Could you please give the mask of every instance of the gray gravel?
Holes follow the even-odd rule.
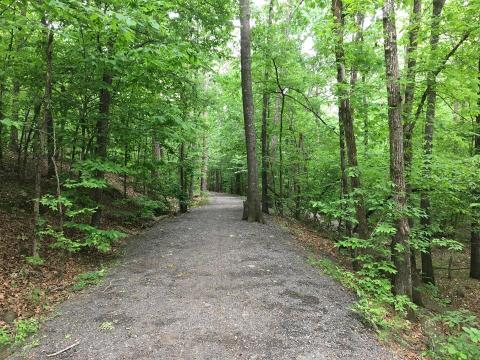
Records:
[[[58,307],[58,315],[45,322],[38,337],[40,345],[26,352],[15,354],[11,359],[41,359],[78,341],[78,345],[52,359],[106,360],[111,359],[377,359],[398,359],[392,353],[379,344],[370,330],[366,329],[349,309],[353,296],[332,280],[307,264],[305,252],[287,232],[270,221],[268,225],[253,224],[241,221],[241,200],[237,197],[211,193],[210,205],[196,209],[185,215],[162,222],[131,241],[127,247],[127,253],[121,264],[111,270],[102,285],[79,294]]]

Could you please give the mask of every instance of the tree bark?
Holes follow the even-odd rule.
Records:
[[[3,82],[1,83],[0,83],[0,169],[4,168],[3,167],[3,135],[2,137],[3,125],[1,121],[5,118],[3,106],[4,107],[3,95],[4,93],[4,86]],[[3,80],[1,79],[0,78],[0,82]]]
[[[200,188],[201,192],[206,192],[208,188],[207,178],[208,170],[208,151],[207,138],[206,134],[203,134],[202,139],[202,158],[201,163],[202,161],[201,169]]]
[[[473,217],[471,235],[471,248],[470,271],[470,277],[476,279],[480,280],[480,209],[477,207],[473,209]],[[474,137],[474,155],[480,156],[480,60],[479,58],[478,67],[478,96],[477,100],[478,108],[478,112],[476,118],[476,129]],[[478,188],[474,190],[474,194],[473,199],[480,199],[480,191]],[[480,201],[476,201],[477,203]]]
[[[34,232],[32,248],[32,256],[39,256],[39,242],[40,238],[39,234],[40,226],[40,203],[42,192],[41,188],[42,182],[42,177],[48,173],[48,153],[47,144],[48,124],[52,121],[51,104],[52,85],[53,53],[53,47],[54,33],[49,27],[47,20],[43,17],[42,22],[44,28],[46,40],[45,45],[45,84],[43,104],[44,115],[37,128],[36,132],[35,151],[35,171],[34,194],[34,212],[33,216],[34,226]]]
[[[409,232],[410,232],[408,220],[404,213],[406,206],[406,191],[404,167],[403,128],[401,118],[401,98],[399,76],[399,66],[397,48],[397,34],[395,20],[395,0],[385,0],[383,8],[384,49],[385,55],[386,79],[388,102],[389,135],[390,151],[390,176],[394,187],[392,197],[395,204],[396,220],[395,222],[396,232],[392,239],[391,245],[393,262],[396,268],[397,272],[394,276],[394,290],[397,295],[405,295],[412,299],[412,287],[411,264],[409,240]]]
[[[358,223],[357,230],[359,238],[367,240],[369,236],[368,225],[363,197],[360,192],[361,187],[360,176],[358,172],[358,166],[356,140],[354,130],[351,102],[349,97],[348,84],[345,67],[345,57],[343,45],[343,31],[344,23],[343,4],[341,0],[332,0],[332,11],[334,19],[336,40],[335,43],[335,54],[337,69],[337,73],[339,112],[339,118],[342,122],[345,134],[345,143],[347,152],[348,168],[347,175],[350,180],[351,189],[355,201],[356,219]],[[355,83],[355,79],[352,79],[352,83]]]
[[[152,177],[156,178],[159,176],[158,171],[158,167],[159,163],[163,158],[163,149],[158,138],[157,129],[153,128],[152,141],[152,155],[154,162],[154,170],[152,170]]]
[[[423,144],[423,160],[422,175],[424,180],[431,181],[431,169],[433,145],[434,128],[436,105],[436,75],[432,68],[427,75],[427,105]],[[422,267],[422,278],[423,282],[428,283],[435,284],[434,272],[431,251],[429,231],[431,224],[431,214],[429,190],[430,183],[421,193],[420,207],[424,211],[425,215],[421,220],[421,225],[426,234],[428,243],[421,253]],[[430,58],[433,59],[437,56],[435,53],[438,47],[439,39],[439,32],[440,16],[446,0],[433,0],[433,9],[431,23],[430,52]]]
[[[263,216],[261,211],[258,187],[258,174],[256,156],[256,136],[254,118],[254,112],[253,95],[251,71],[251,52],[250,29],[250,11],[249,0],[239,0],[240,8],[241,40],[241,67],[242,93],[244,121],[247,156],[248,182],[247,193],[248,215],[246,220],[251,221],[264,222]]]
[[[179,148],[179,191],[180,189],[179,196],[179,203],[180,213],[185,213],[188,211],[187,200],[188,195],[187,192],[187,188],[185,172],[185,143],[182,141]]]
[[[95,155],[98,161],[105,161],[107,157],[107,153],[109,121],[111,101],[111,87],[113,79],[111,74],[107,71],[104,71],[102,78],[102,87],[100,90],[99,115],[96,126],[97,137],[96,138]],[[94,200],[97,206],[96,211],[92,214],[91,224],[96,227],[100,225],[102,216],[103,188],[94,189]],[[96,177],[100,179],[104,178],[104,171],[97,171]]]
[[[222,181],[221,173],[220,169],[216,169],[215,172],[215,191],[218,192],[223,192],[223,188]]]
[[[406,75],[406,83],[404,93],[404,100],[402,112],[402,119],[404,131],[404,157],[406,185],[407,204],[411,193],[410,177],[413,158],[413,132],[415,125],[415,121],[413,118],[413,106],[415,94],[415,89],[417,69],[416,68],[417,62],[418,34],[420,26],[422,4],[421,0],[414,0],[409,23],[409,31],[408,35],[409,41],[407,46],[406,57],[407,68]],[[412,247],[411,252],[412,282],[412,297],[415,304],[422,306],[423,303],[421,294],[417,289],[421,284],[420,274],[416,264],[416,252]],[[413,225],[413,218],[409,217],[409,224],[411,228]]]
[[[45,83],[43,103],[43,120],[38,130],[39,134],[38,138],[39,140],[40,154],[40,170],[42,176],[46,176],[49,172],[49,154],[51,150],[49,146],[49,140],[48,135],[53,123],[53,117],[51,108],[52,88],[53,55],[53,48],[54,34],[52,30],[50,29],[46,19],[42,19],[42,23],[44,27],[46,40],[45,47]]]
[[[262,127],[261,132],[262,154],[262,211],[267,214],[269,213],[268,179],[268,136],[267,132],[269,107],[270,99],[268,91],[269,68],[267,64],[268,54],[265,54],[264,84],[264,89],[262,99]],[[272,0],[270,2],[268,16],[267,25],[270,29],[272,23],[273,7],[274,1]],[[267,36],[267,45],[269,45],[269,36]]]
[[[414,0],[412,12],[410,17],[409,30],[410,28],[408,35],[409,39],[406,56],[407,58],[407,66],[406,83],[404,95],[404,101],[402,115],[404,130],[404,153],[405,169],[407,182],[406,187],[408,196],[410,188],[408,179],[410,174],[413,157],[412,139],[415,122],[412,117],[413,113],[413,103],[415,92],[416,73],[418,41],[418,34],[420,26],[422,4],[420,0]]]

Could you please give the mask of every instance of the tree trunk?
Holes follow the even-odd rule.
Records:
[[[262,211],[267,214],[269,213],[268,181],[268,138],[267,134],[269,106],[269,96],[267,84],[269,77],[269,68],[267,64],[268,54],[265,54],[264,84],[262,100],[262,127],[261,132],[262,154]],[[271,27],[274,1],[271,0],[269,6],[268,19],[267,24],[269,28]],[[267,36],[266,42],[267,47],[269,44],[269,36]]]
[[[471,235],[471,248],[470,271],[470,277],[476,279],[480,280],[480,209],[477,207],[473,207],[473,217]],[[479,58],[478,67],[478,96],[477,100],[478,108],[479,109],[476,118],[476,129],[474,137],[474,155],[480,156],[480,60]],[[473,199],[476,199],[477,204],[480,197],[480,191],[477,187],[474,191]]]
[[[16,123],[18,123],[19,115],[19,103],[20,83],[16,77],[13,82],[12,95],[12,103],[11,120]],[[18,134],[18,130],[16,126],[12,126],[10,132],[10,149],[15,153],[13,154],[18,154],[19,150]]]
[[[53,61],[53,50],[54,32],[49,27],[47,20],[43,17],[42,22],[44,27],[46,36],[45,53],[46,71],[44,101],[43,109],[44,115],[44,125],[41,131],[45,133],[40,138],[40,146],[42,149],[42,163],[41,167],[42,175],[53,174],[53,165],[51,159],[53,152],[53,115],[51,107],[52,89]]]
[[[406,82],[404,94],[404,100],[402,112],[402,119],[404,131],[404,160],[406,184],[406,188],[407,204],[411,193],[410,177],[413,158],[413,132],[415,124],[413,117],[413,105],[415,94],[416,73],[417,57],[416,53],[418,48],[418,34],[420,26],[422,4],[420,0],[414,0],[412,11],[410,16],[408,37],[409,41],[407,46],[406,57],[407,68],[406,77]],[[416,264],[416,251],[411,248],[412,285],[412,295],[414,303],[420,306],[423,304],[421,294],[417,289],[421,284],[420,274]],[[409,226],[413,228],[413,218],[409,217]]]
[[[41,189],[42,177],[48,173],[48,154],[47,143],[48,125],[52,120],[51,106],[52,84],[53,47],[54,33],[49,27],[46,19],[42,19],[42,24],[44,27],[46,37],[45,50],[45,86],[43,102],[44,114],[43,118],[37,128],[35,146],[35,164],[34,207],[34,232],[32,248],[32,256],[39,256],[39,249],[40,211]]]
[[[109,119],[111,100],[111,94],[112,76],[109,72],[104,72],[102,78],[103,85],[100,91],[99,116],[96,126],[97,137],[96,138],[95,155],[98,161],[105,161],[107,157],[107,152]],[[96,227],[100,225],[102,216],[102,211],[103,189],[99,188],[94,190],[94,200],[97,206],[96,210],[92,216],[91,225]],[[97,171],[96,177],[100,179],[104,178],[104,171]]]
[[[201,192],[206,192],[208,188],[207,180],[208,168],[208,153],[207,138],[206,134],[203,134],[202,139],[202,155],[201,164],[202,162],[201,169],[200,188]]]
[[[431,171],[433,143],[436,103],[436,76],[432,68],[427,75],[427,104],[425,125],[423,147],[423,159],[422,176],[425,181],[431,181]],[[431,251],[429,231],[431,224],[431,214],[429,189],[430,183],[423,190],[421,194],[420,206],[426,215],[421,220],[421,224],[422,228],[426,233],[428,243],[421,253],[422,267],[422,278],[423,282],[428,283],[435,284],[434,273]],[[436,57],[436,51],[438,47],[439,39],[439,31],[440,17],[445,1],[446,0],[433,0],[433,10],[431,24],[430,51],[430,58],[433,59]]]
[[[340,174],[341,178],[340,185],[340,197],[342,200],[347,198],[349,193],[348,176],[347,177],[346,163],[345,140],[345,136],[344,125],[340,116],[339,117],[339,140],[340,162]],[[350,221],[346,220],[345,223],[345,227],[346,235],[350,237],[352,234],[352,225]],[[341,222],[338,226],[341,227]],[[346,205],[341,205],[344,207]]]
[[[179,186],[180,190],[179,195],[179,203],[180,213],[185,213],[188,211],[187,200],[188,195],[187,192],[187,188],[185,172],[185,143],[181,142],[179,149]]]
[[[156,129],[153,130],[152,139],[152,155],[154,162],[154,170],[152,170],[152,177],[157,179],[158,175],[158,170],[157,170],[159,162],[162,160],[163,156],[163,150],[161,145],[158,139],[158,137]]]
[[[337,68],[338,96],[339,104],[339,117],[342,121],[345,134],[345,142],[349,169],[347,173],[350,183],[355,203],[358,236],[362,239],[368,239],[369,235],[368,226],[363,196],[358,192],[361,188],[360,176],[358,172],[358,166],[356,140],[354,130],[352,109],[349,97],[348,84],[346,76],[345,63],[345,57],[343,45],[343,30],[344,22],[343,5],[341,0],[332,0],[332,11],[334,18],[336,40],[335,53]],[[351,81],[354,83],[355,79]]]
[[[0,83],[0,169],[4,168],[3,167],[3,138],[2,134],[3,126],[1,120],[3,120],[5,116],[3,106],[4,108],[3,98],[4,90],[4,86],[3,82],[1,83]],[[0,78],[0,82],[3,80],[1,79]]]
[[[264,222],[263,216],[261,211],[258,187],[258,174],[256,158],[256,137],[254,117],[254,109],[251,70],[251,53],[250,30],[250,13],[249,0],[239,0],[240,6],[241,42],[241,66],[242,94],[247,157],[248,182],[247,195],[248,212],[246,220],[251,221]]]
[[[238,195],[242,195],[241,182],[241,173],[237,171],[234,175],[234,193]]]
[[[407,182],[406,187],[408,196],[410,192],[409,178],[413,157],[412,139],[415,122],[412,117],[413,113],[413,102],[415,94],[415,90],[417,57],[416,53],[418,48],[418,33],[420,26],[422,4],[420,0],[414,0],[412,12],[410,18],[409,29],[410,29],[408,34],[409,40],[406,56],[407,58],[407,69],[402,116],[404,127],[404,153],[405,169]]]
[[[399,71],[397,47],[397,36],[395,20],[395,0],[385,0],[383,9],[384,46],[388,101],[388,105],[390,156],[390,176],[394,187],[392,197],[396,205],[396,222],[395,220],[396,233],[392,238],[391,246],[393,262],[396,268],[397,272],[394,276],[394,290],[397,295],[405,295],[412,299],[412,283],[410,249],[408,241],[410,231],[407,217],[404,214],[406,206],[406,190],[404,168],[403,133],[403,128],[401,118],[401,101]]]
[[[223,187],[222,182],[221,173],[220,169],[216,169],[215,172],[215,191],[218,192],[223,192]]]
[[[281,89],[281,98],[280,121],[279,143],[278,147],[279,153],[279,195],[278,204],[279,213],[282,217],[284,213],[284,178],[283,145],[283,121],[285,105],[285,97],[283,93],[284,89]]]

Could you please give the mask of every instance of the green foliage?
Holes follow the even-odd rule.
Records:
[[[139,196],[133,198],[120,200],[115,202],[115,205],[121,208],[115,211],[115,216],[120,216],[128,223],[136,223],[151,220],[157,216],[167,214],[172,211],[170,204],[165,199],[164,201],[154,200],[145,196]]]
[[[99,284],[102,280],[106,274],[106,269],[101,269],[101,270],[83,273],[76,276],[75,276],[74,280],[77,282],[73,285],[73,289],[77,291],[82,289],[88,286],[93,286]]]
[[[106,331],[111,331],[115,328],[113,323],[108,321],[106,321],[100,324],[100,329]]]
[[[7,327],[0,327],[0,350],[4,348],[13,344],[19,345],[23,343],[28,337],[37,333],[39,328],[38,320],[34,318],[17,320],[16,320],[14,324],[13,328],[10,332]]]
[[[463,326],[472,326],[477,323],[477,319],[475,315],[471,312],[467,310],[450,310],[436,316],[431,320],[435,321],[439,321],[446,325],[450,329],[459,331]]]
[[[447,327],[448,331],[446,335],[442,333],[435,333],[431,335],[432,348],[425,354],[435,359],[468,360],[480,358],[480,328],[478,328],[478,320],[474,314],[465,310],[453,310],[442,313],[429,320]]]
[[[11,338],[7,329],[8,328],[0,327],[0,349],[1,349],[9,345],[11,341]]]
[[[42,258],[38,256],[29,256],[25,258],[27,263],[34,266],[40,266],[44,264],[45,262],[46,261]]]
[[[120,231],[114,230],[102,230],[87,224],[82,224],[70,222],[65,223],[65,228],[79,231],[84,235],[78,242],[80,247],[94,248],[102,252],[106,252],[110,251],[112,244],[116,241],[124,237],[126,235]]]
[[[403,328],[407,325],[399,316],[393,316],[395,313],[403,317],[407,311],[413,310],[417,307],[406,296],[392,295],[390,280],[379,277],[376,266],[369,267],[364,265],[361,271],[355,273],[344,269],[334,263],[330,260],[325,259],[317,260],[310,258],[309,261],[311,265],[319,267],[327,274],[356,292],[358,299],[353,306],[354,310],[362,315],[364,321],[378,331],[391,330]],[[387,270],[391,271],[391,266],[387,266]]]
[[[37,333],[39,327],[38,320],[34,318],[30,318],[32,319],[18,320],[15,323],[15,330],[13,338],[15,342],[16,343],[20,343],[24,341],[30,336]]]

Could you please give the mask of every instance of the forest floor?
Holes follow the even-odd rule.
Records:
[[[242,203],[241,198],[213,193],[209,205],[194,209],[188,214],[161,222],[145,232],[130,239],[125,248],[125,254],[116,266],[111,269],[100,285],[90,288],[60,305],[50,319],[44,322],[39,333],[30,341],[34,346],[18,350],[10,359],[40,359],[73,346],[53,358],[59,359],[276,359],[397,359],[395,355],[379,343],[371,330],[365,327],[348,306],[355,300],[352,294],[308,264],[306,260],[308,253],[286,230],[269,217],[267,226],[241,221]]]
[[[31,253],[31,249],[34,225],[32,213],[33,203],[33,185],[31,179],[21,182],[15,174],[0,170],[0,247],[0,330],[5,329],[13,332],[19,321],[26,321],[37,318],[49,313],[55,306],[73,295],[72,289],[83,287],[77,276],[98,271],[116,260],[122,251],[122,244],[128,241],[128,237],[116,244],[110,252],[103,254],[96,251],[86,251],[67,256],[64,264],[57,250],[50,247],[46,238],[42,240],[40,252],[43,264],[29,264],[28,257]],[[144,228],[153,225],[153,220],[127,221],[125,216],[115,215],[121,210],[125,213],[134,209],[124,205],[121,209],[116,205],[114,200],[122,199],[121,193],[113,185],[106,195],[107,205],[103,227],[117,230],[131,236],[142,232]],[[44,182],[44,191],[54,192],[54,183],[48,181]],[[0,342],[0,360],[5,356],[5,350]],[[51,214],[46,213],[42,215],[51,220]],[[65,269],[61,275],[60,268]]]

